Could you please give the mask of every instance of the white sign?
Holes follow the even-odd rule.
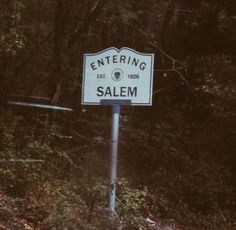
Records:
[[[116,48],[112,47],[97,53],[89,54],[84,55],[83,83],[82,86],[82,104],[91,105],[97,105],[108,102],[108,104],[116,101],[117,103],[121,102],[128,102],[132,105],[140,105],[144,106],[152,104],[153,73],[154,58],[154,54],[140,53],[129,48],[124,47],[119,50]]]

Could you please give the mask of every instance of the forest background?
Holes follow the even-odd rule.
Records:
[[[145,0],[51,0],[1,0],[0,5],[0,137],[0,229],[7,229],[155,229],[186,229],[229,230],[236,229],[236,147],[235,143],[236,129],[235,111],[236,105],[235,79],[236,69],[236,3],[232,0]],[[155,54],[153,106],[149,107],[122,107],[120,129],[117,200],[117,215],[111,219],[107,213],[107,195],[110,188],[108,182],[111,117],[111,108],[107,106],[80,106],[83,59],[83,54],[97,52],[109,47],[129,47],[141,52]],[[9,101],[17,101],[56,105],[72,108],[73,112],[64,113],[39,109],[9,106]]]

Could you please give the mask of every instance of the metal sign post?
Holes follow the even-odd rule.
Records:
[[[112,119],[112,131],[111,148],[111,152],[110,177],[110,181],[112,188],[109,195],[109,210],[114,213],[115,211],[115,206],[116,188],[117,168],[117,163],[118,149],[119,129],[119,123],[120,109],[120,105],[118,104],[114,105],[113,104]]]
[[[84,54],[84,61],[82,91],[81,103],[85,105],[113,105],[112,126],[111,154],[110,177],[110,181],[112,188],[109,195],[109,210],[114,213],[115,209],[116,188],[117,168],[118,144],[120,105],[143,106],[152,106],[153,73],[154,59],[154,54],[145,53],[141,53],[127,47],[119,49],[112,47],[97,53]]]

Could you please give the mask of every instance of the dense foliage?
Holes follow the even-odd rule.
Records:
[[[184,229],[231,230],[235,228],[236,192],[236,154],[235,135],[236,119],[235,115],[236,101],[235,77],[236,69],[235,45],[236,41],[236,3],[231,0],[192,0],[158,0],[139,1],[129,0],[112,1],[108,0],[55,0],[51,1],[41,0],[1,0],[0,5],[0,106],[0,229],[160,229],[168,226],[172,229]],[[99,51],[110,46],[118,47],[130,47],[141,52],[155,53],[154,88],[153,103],[152,107],[122,107],[121,113],[117,197],[117,215],[112,217],[107,214],[107,195],[110,188],[108,179],[110,138],[110,108],[105,106],[81,106],[80,101],[83,61],[83,54]],[[7,106],[8,100],[17,100],[61,105],[73,108],[74,112],[66,113]]]

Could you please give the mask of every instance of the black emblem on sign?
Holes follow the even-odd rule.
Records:
[[[112,75],[111,73],[112,78],[114,81],[118,81],[122,80],[122,79],[124,75],[122,70],[120,69],[115,69],[114,71],[113,69]]]

